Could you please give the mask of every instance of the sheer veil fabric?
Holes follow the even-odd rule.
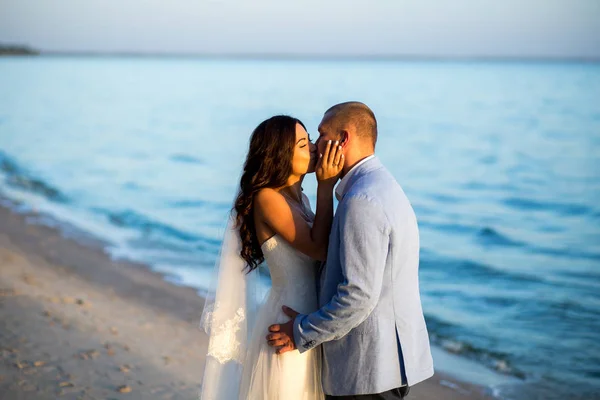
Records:
[[[237,399],[244,361],[247,353],[250,336],[260,303],[258,288],[258,269],[248,273],[240,253],[242,244],[235,223],[235,217],[233,211],[229,217],[220,254],[213,271],[211,286],[206,299],[201,319],[201,327],[209,336],[209,341],[202,388],[200,398],[204,400],[212,400]]]

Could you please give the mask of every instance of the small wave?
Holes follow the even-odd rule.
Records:
[[[195,245],[185,242],[164,240],[164,238],[139,237],[137,238],[129,239],[126,244],[137,250],[141,250],[150,251],[158,253],[171,253],[178,254],[182,257],[186,257],[195,252]]]
[[[498,281],[534,283],[542,283],[540,279],[532,275],[522,274],[500,270],[487,265],[464,259],[454,259],[447,257],[441,257],[433,252],[422,252],[420,265],[423,270],[436,270],[455,275],[459,275],[470,280],[479,281],[484,280],[491,283],[492,280]]]
[[[60,203],[69,203],[69,198],[54,187],[29,173],[26,169],[22,167],[10,157],[0,150],[0,169],[6,176],[6,184],[12,187],[22,190],[41,195],[49,200]]]
[[[111,223],[117,226],[140,229],[144,233],[160,232],[177,238],[184,241],[195,241],[199,239],[197,236],[178,230],[168,225],[157,222],[143,215],[130,210],[126,210],[121,212],[109,212],[108,217]]]
[[[214,202],[207,201],[201,200],[180,200],[182,201],[177,201],[169,203],[170,206],[176,208],[198,208],[220,210],[224,210],[222,211],[228,210],[231,206],[231,204]]]
[[[600,253],[586,251],[580,249],[544,247],[512,239],[506,235],[499,232],[495,229],[490,227],[479,228],[474,226],[456,223],[431,222],[426,220],[419,221],[419,228],[429,228],[441,232],[468,234],[474,235],[477,242],[484,246],[514,247],[518,248],[522,248],[532,253],[537,254],[547,255],[555,257],[561,257],[596,261],[600,260]]]
[[[438,201],[445,204],[454,204],[463,203],[464,201],[465,200],[455,196],[447,195],[439,193],[430,193],[426,195],[431,199]]]
[[[419,228],[431,228],[440,231],[452,233],[471,233],[477,230],[475,227],[463,224],[455,223],[435,222],[431,222],[426,220],[422,220],[418,222]]]
[[[585,205],[570,203],[563,203],[543,201],[538,201],[529,199],[517,198],[508,198],[503,201],[504,204],[512,208],[527,211],[538,211],[538,210],[554,212],[561,215],[570,216],[590,215],[594,215],[595,211],[591,208]]]
[[[481,243],[485,245],[503,246],[510,247],[522,247],[526,245],[521,242],[511,239],[507,236],[500,233],[496,230],[490,227],[486,227],[481,229],[478,233],[478,238]]]
[[[525,374],[512,365],[509,354],[486,349],[461,338],[468,337],[476,337],[476,334],[465,332],[465,329],[459,326],[440,319],[430,315],[425,315],[426,320],[431,342],[441,347],[447,351],[479,362],[491,369],[500,373],[523,379],[525,378]]]
[[[549,223],[545,223],[543,224],[539,224],[536,228],[538,231],[548,233],[560,233],[565,232],[566,228],[566,227],[554,224]]]
[[[587,251],[575,249],[560,249],[537,246],[528,246],[528,248],[531,252],[539,254],[548,255],[556,257],[563,257],[573,259],[579,259],[596,261],[600,261],[600,253],[589,252]]]
[[[178,208],[201,208],[205,207],[208,203],[208,202],[200,200],[182,200],[184,201],[180,201],[172,202],[169,204],[171,207]]]
[[[124,189],[128,190],[137,191],[144,190],[144,187],[138,183],[137,182],[129,181],[121,185]]]
[[[546,306],[546,310],[544,313],[548,315],[549,318],[558,318],[557,325],[565,320],[578,321],[581,323],[587,324],[598,327],[600,326],[599,322],[600,312],[594,308],[589,307],[583,304],[579,301],[572,300],[551,301],[543,301],[542,304]]]
[[[176,239],[185,242],[194,244],[198,250],[207,250],[213,252],[218,249],[221,241],[190,233],[173,227],[164,223],[156,221],[144,215],[131,210],[115,211],[97,208],[92,211],[105,215],[113,225],[126,228],[134,229],[146,236],[156,235],[156,234]]]
[[[487,190],[494,191],[508,191],[514,189],[513,185],[502,183],[503,184],[498,184],[486,182],[475,181],[471,181],[459,186],[463,189],[473,191],[483,191]]]
[[[487,165],[492,165],[497,163],[498,162],[498,158],[496,156],[492,155],[488,155],[488,156],[481,157],[479,160],[480,163]]]
[[[578,271],[564,270],[558,274],[562,276],[575,278],[585,280],[591,280],[600,282],[600,271]]]
[[[461,233],[474,235],[479,243],[486,246],[522,247],[527,246],[527,244],[510,238],[506,235],[499,233],[496,229],[489,227],[484,227],[482,228],[465,224],[455,223],[431,222],[423,220],[418,223],[421,228],[429,228],[444,232],[453,233]]]
[[[204,161],[198,158],[191,155],[185,154],[173,154],[168,158],[172,161],[185,163],[200,164],[204,164]]]

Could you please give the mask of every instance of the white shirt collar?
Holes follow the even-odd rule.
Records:
[[[335,194],[338,201],[340,201],[344,193],[344,191],[350,179],[351,175],[355,172],[358,167],[371,159],[375,157],[375,155],[372,155],[365,158],[360,161],[345,175],[337,186],[335,190]]]

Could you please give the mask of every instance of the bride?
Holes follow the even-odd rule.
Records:
[[[322,154],[317,155],[317,146],[312,143],[302,122],[289,116],[275,116],[261,123],[252,134],[239,190],[226,232],[213,284],[214,292],[207,299],[202,318],[203,329],[210,335],[200,399],[206,400],[324,400],[321,381],[320,348],[301,353],[295,351],[279,355],[265,340],[269,325],[286,322],[290,319],[281,311],[284,304],[306,315],[318,309],[316,281],[320,261],[325,261],[333,214],[333,190],[342,170],[344,157],[337,143],[327,143]],[[315,172],[318,181],[316,214],[312,212],[308,199],[302,192],[302,184],[305,174]],[[271,276],[272,286],[265,299],[260,299],[258,287],[258,267],[264,260]]]

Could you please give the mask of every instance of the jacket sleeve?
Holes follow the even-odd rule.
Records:
[[[389,224],[381,206],[363,197],[349,197],[340,211],[340,257],[343,279],[338,285],[336,293],[329,302],[320,309],[308,315],[298,315],[294,322],[294,340],[299,351],[304,352],[324,342],[338,339],[344,336],[364,321],[374,309],[379,299],[383,282],[383,278],[389,243]]]

